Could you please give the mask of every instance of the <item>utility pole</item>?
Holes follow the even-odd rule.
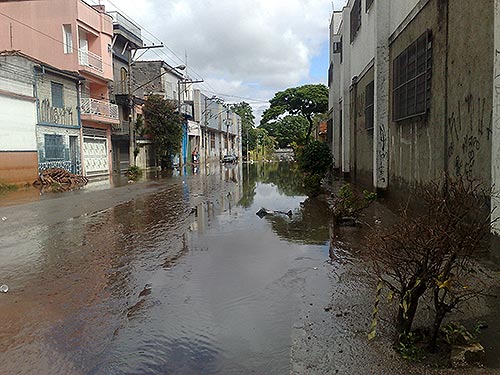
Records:
[[[183,95],[187,90],[187,84],[201,83],[205,81],[203,80],[180,79],[177,81],[178,89],[178,109],[179,115],[183,117],[182,128],[183,126],[183,140],[181,146],[181,152],[179,160],[179,167],[182,167],[184,154],[188,150],[184,149],[184,144],[186,143],[186,147],[189,140],[187,132],[187,122],[185,122],[183,113],[182,112],[182,107],[181,94]],[[184,88],[181,93],[181,83],[184,83]],[[187,137],[187,140],[184,142],[184,137]]]
[[[129,110],[129,166],[136,166],[136,156],[135,151],[136,147],[134,118],[135,116],[135,107],[133,98],[132,83],[132,55],[135,51],[140,50],[148,50],[154,48],[162,48],[163,44],[155,46],[143,46],[139,47],[127,46],[128,56],[128,67],[127,98]]]

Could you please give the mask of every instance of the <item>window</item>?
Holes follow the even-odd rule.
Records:
[[[210,134],[211,149],[215,149],[215,134],[213,133]]]
[[[350,27],[351,43],[353,42],[361,26],[361,0],[355,0],[352,8],[350,14]]]
[[[333,79],[333,63],[330,63],[330,66],[328,72],[328,86],[330,87],[332,83]]]
[[[396,58],[393,62],[393,121],[397,121],[416,116],[426,114],[429,108],[430,100],[430,90],[431,68],[432,50],[431,33],[428,31],[423,34]]]
[[[58,135],[44,134],[45,144],[45,156],[46,160],[64,160],[64,144],[62,135]]]
[[[374,128],[374,81],[372,81],[366,86],[365,91],[365,129],[369,130]]]
[[[51,82],[51,87],[52,103],[52,107],[59,108],[63,108],[63,85],[59,83],[53,82]]]
[[[65,54],[69,54],[73,53],[73,46],[72,33],[71,24],[64,24],[63,27],[63,38],[64,52]]]
[[[120,70],[120,80],[121,86],[120,84],[121,92],[122,94],[127,92],[127,77],[128,79],[127,69],[123,67]]]
[[[366,0],[366,11],[367,13],[369,9],[374,1],[375,0]]]

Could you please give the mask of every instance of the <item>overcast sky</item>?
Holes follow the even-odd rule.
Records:
[[[247,101],[251,104],[258,119],[275,92],[307,83],[326,83],[328,66],[328,35],[329,21],[333,6],[337,11],[344,4],[343,0],[244,0],[101,0],[108,10],[117,9],[139,24],[143,29],[143,41],[148,44],[162,42],[168,47],[145,55],[146,59],[162,59],[173,66],[183,63],[187,53],[189,77],[197,79],[203,78],[205,82],[196,86],[208,95],[217,95],[229,102]],[[91,0],[94,4],[100,0]]]

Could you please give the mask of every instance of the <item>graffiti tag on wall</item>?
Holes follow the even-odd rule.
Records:
[[[44,123],[62,125],[72,125],[77,126],[78,124],[74,122],[73,112],[73,108],[69,107],[65,107],[61,108],[52,107],[50,101],[47,99],[43,99],[40,103],[39,108],[40,122]]]
[[[449,138],[448,143],[447,156],[452,162],[455,175],[473,178],[473,170],[477,160],[478,155],[484,142],[490,141],[492,136],[491,121],[491,111],[487,111],[487,103],[486,98],[476,97],[470,94],[462,100],[458,100],[456,111],[452,113],[448,120]]]

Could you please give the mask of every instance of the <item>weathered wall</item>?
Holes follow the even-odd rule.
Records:
[[[494,68],[492,73],[493,81],[492,87],[493,91],[493,108],[492,141],[492,183],[498,190],[500,186],[500,0],[494,0],[494,47],[492,52],[494,63]],[[496,208],[493,212],[492,216],[492,220],[498,220],[494,223],[493,230],[495,234],[500,235],[500,209]],[[500,205],[500,198],[493,195],[491,203],[492,208],[499,207]],[[500,249],[500,238],[496,237],[498,243],[495,249]],[[497,250],[496,256],[500,258],[500,250]]]
[[[445,1],[435,0],[429,2],[413,20],[397,37],[390,46],[390,93],[389,146],[389,189],[394,191],[404,186],[427,182],[441,175],[444,168],[444,150],[446,67],[446,12]],[[397,56],[427,30],[432,30],[432,68],[430,110],[426,116],[421,116],[395,122],[391,119],[393,111],[392,104],[394,81],[392,63]]]
[[[492,78],[494,45],[493,41],[494,5],[493,0],[482,0],[470,7],[470,1],[464,0],[448,1],[449,7],[448,92],[448,136],[447,155],[449,172],[454,175],[461,175],[478,179],[489,185],[491,181],[491,150],[492,100],[493,88],[491,82]],[[464,38],[464,30],[469,37]]]
[[[15,183],[13,184],[29,183],[33,182],[38,177],[37,162],[37,151],[20,152],[16,151],[8,152],[4,152],[0,151],[0,182],[5,183]]]
[[[353,147],[351,153],[351,158],[353,166],[352,177],[354,177],[358,183],[370,188],[373,188],[373,129],[366,129],[365,106],[366,108],[366,86],[374,80],[374,69],[372,66],[362,77],[358,78],[356,92],[356,104],[351,99],[351,117],[353,124],[351,131],[351,139],[353,143]]]

